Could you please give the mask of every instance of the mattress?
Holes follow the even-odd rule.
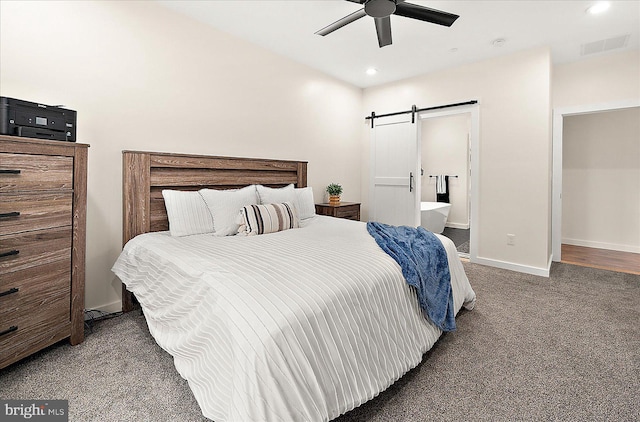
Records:
[[[382,251],[367,232],[365,223],[316,215],[299,228],[265,235],[217,237],[206,235],[171,237],[168,232],[146,233],[129,241],[113,267],[115,273],[140,302],[151,334],[162,348],[172,355],[177,370],[187,381],[205,417],[218,421],[328,421],[376,396],[418,363],[442,333],[424,315],[418,304],[414,288],[407,285],[397,263]],[[463,306],[473,309],[475,297],[453,244],[449,239],[439,236],[447,251],[456,313]]]

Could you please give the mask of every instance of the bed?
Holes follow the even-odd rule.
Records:
[[[276,188],[292,184],[299,188],[306,187],[306,162],[264,160],[126,151],[124,155],[124,250],[112,269],[123,282],[123,303],[133,306],[132,292],[142,308],[151,333],[159,345],[174,357],[175,368],[188,382],[205,417],[218,421],[328,421],[370,400],[419,363],[442,333],[422,314],[414,289],[406,284],[398,264],[378,247],[366,230],[366,223],[320,216],[303,219],[299,228],[255,236],[214,236],[207,234],[178,237],[169,234],[162,189],[198,190],[204,187],[219,189],[239,188],[257,183]],[[439,236],[447,251],[455,310],[474,307],[475,297],[452,242]]]

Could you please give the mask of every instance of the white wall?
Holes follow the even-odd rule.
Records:
[[[308,177],[318,202],[324,199],[323,188],[332,181],[343,184],[345,201],[360,201],[361,113],[362,91],[323,74],[169,11],[151,2],[123,1],[18,2],[2,1],[0,5],[0,95],[50,104],[61,104],[78,111],[78,140],[89,145],[86,307],[116,310],[120,308],[120,283],[110,270],[121,249],[121,150],[143,150],[284,159],[309,160]]]
[[[589,111],[626,108],[631,106],[640,104],[640,53],[637,49],[619,52],[613,52],[592,57],[577,62],[558,65],[553,68],[553,102],[554,112],[558,121],[553,123],[557,128],[561,128],[563,121],[562,115],[579,114]],[[562,233],[560,229],[567,219],[562,208],[572,206],[566,197],[561,199],[559,194],[562,188],[560,183],[564,177],[562,169],[562,163],[558,163],[554,165],[557,172],[554,176],[554,185],[557,189],[554,198],[554,220],[557,224],[554,229],[555,258],[559,258]],[[562,130],[554,130],[554,150],[562,157]],[[572,158],[564,156],[563,160]]]
[[[323,187],[337,181],[345,187],[344,201],[363,201],[363,219],[366,219],[369,169],[369,130],[363,116],[407,109],[413,104],[423,107],[472,99],[480,100],[480,138],[479,257],[496,265],[504,263],[535,272],[547,266],[550,249],[549,180],[550,176],[549,113],[551,76],[549,50],[541,48],[442,71],[363,91],[145,1],[113,2],[24,2],[0,1],[0,95],[52,104],[63,104],[78,111],[78,141],[92,144],[89,153],[86,307],[119,308],[120,284],[109,270],[121,248],[121,151],[125,149],[309,160],[309,184],[314,187],[316,201],[324,200]],[[640,97],[640,56],[636,50],[557,66],[553,70],[553,106],[560,107]],[[516,246],[506,246],[506,233],[516,234]]]
[[[640,98],[640,53],[637,49],[618,53],[613,53],[602,55],[571,63],[556,65],[553,69],[553,108],[583,105],[603,104],[623,100]]]
[[[564,117],[563,132],[563,174],[562,243],[640,253],[640,107]]]
[[[421,108],[476,99],[480,101],[480,139],[479,180],[472,181],[479,184],[478,213],[478,262],[544,275],[550,265],[551,245],[550,179],[551,175],[550,109],[551,70],[550,53],[546,47],[531,50],[433,73],[382,86],[365,89],[363,117],[373,111],[379,114],[410,109],[413,103]],[[369,176],[369,144],[368,129],[363,127],[362,181],[365,187]],[[516,234],[515,246],[507,245],[507,234]],[[363,189],[363,200],[367,202],[367,192]]]
[[[469,221],[468,180],[470,117],[469,113],[422,119],[420,128],[421,144],[422,167],[424,171],[422,178],[422,201],[436,201],[436,178],[428,176],[442,174],[459,177],[449,177],[449,200],[451,207],[447,221],[447,227],[462,228],[468,228]]]

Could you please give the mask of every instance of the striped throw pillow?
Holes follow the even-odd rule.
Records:
[[[256,235],[272,233],[300,227],[299,226],[299,219],[296,208],[288,201],[283,203],[277,203],[258,205],[249,205],[242,208],[240,214],[241,224],[238,233],[248,235]]]

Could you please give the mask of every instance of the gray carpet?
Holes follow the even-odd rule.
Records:
[[[478,421],[559,420],[569,421],[590,420],[640,421],[640,276],[554,263],[550,279],[465,263],[465,268],[478,297],[476,310],[460,312],[457,319],[458,330],[444,335],[425,356],[422,363],[373,400],[337,419],[341,422],[364,421],[437,421],[468,420]],[[69,399],[70,421],[205,421],[186,383],[175,371],[171,357],[159,348],[149,334],[144,319],[138,311],[100,323],[81,345],[74,347],[61,343],[0,371],[0,399]]]

